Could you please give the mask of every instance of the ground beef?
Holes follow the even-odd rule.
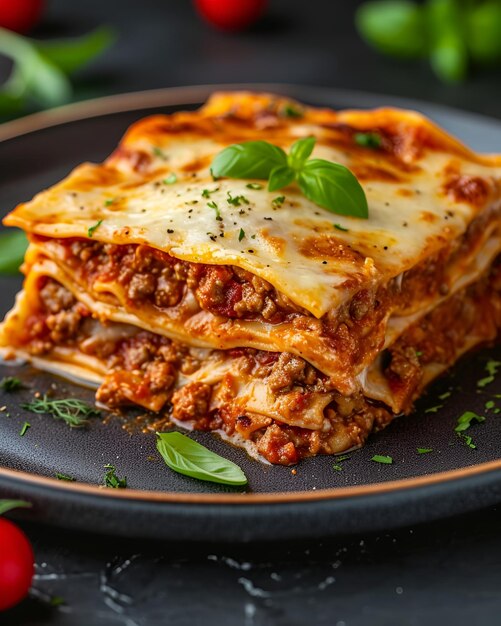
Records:
[[[299,383],[309,385],[313,385],[316,381],[317,375],[313,367],[306,363],[304,359],[290,353],[280,353],[277,361],[273,364],[270,375],[267,379],[268,386],[274,391],[289,391],[294,385]]]
[[[197,382],[190,382],[175,392],[172,398],[173,409],[172,414],[174,418],[182,421],[195,420],[205,417],[209,410],[209,405],[212,392],[212,388],[208,384]]]

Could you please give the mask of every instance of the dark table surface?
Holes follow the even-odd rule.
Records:
[[[0,616],[0,624],[72,626],[234,625],[257,626],[271,625],[388,626],[499,624],[501,619],[501,507],[410,528],[367,536],[351,536],[299,544],[217,545],[130,541],[22,524],[35,547],[36,574],[31,597],[16,608]],[[78,34],[103,22],[114,26],[120,35],[118,44],[93,66],[81,73],[76,94],[77,99],[143,89],[203,83],[282,82],[355,89],[425,99],[501,118],[501,74],[496,68],[479,72],[465,84],[447,87],[434,79],[425,63],[409,65],[377,56],[357,38],[351,18],[357,2],[325,0],[272,0],[269,16],[257,27],[244,34],[221,34],[197,20],[187,0],[89,0],[83,3],[53,0],[39,34],[49,36]],[[65,603],[52,607],[54,598],[61,598]]]

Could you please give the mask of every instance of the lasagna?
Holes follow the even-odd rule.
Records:
[[[30,242],[23,267],[24,286],[0,330],[4,355],[27,357],[38,366],[97,385],[96,401],[110,408],[136,404],[186,428],[214,431],[267,462],[288,465],[308,456],[338,453],[363,444],[371,431],[383,428],[397,415],[408,413],[428,383],[475,345],[494,339],[501,322],[501,157],[477,155],[416,112],[386,108],[369,111],[310,108],[274,95],[241,92],[214,94],[200,110],[148,117],[134,124],[104,164],[82,163],[66,179],[10,212],[3,223],[24,229]],[[299,138],[315,136],[314,156],[344,165],[359,179],[368,200],[369,219],[332,214],[306,198],[295,184],[270,194],[264,182],[212,177],[211,162],[227,145],[260,139],[287,150]],[[369,136],[378,141],[358,141]]]

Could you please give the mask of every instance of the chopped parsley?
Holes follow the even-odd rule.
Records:
[[[491,409],[495,408],[495,404],[493,400],[487,400],[485,404],[485,409],[487,410],[491,410]]]
[[[372,461],[383,464],[393,464],[393,460],[391,456],[383,455],[374,455],[371,459]]]
[[[163,183],[167,185],[171,185],[177,182],[178,180],[177,176],[175,173],[171,173],[168,177],[163,180]]]
[[[425,454],[433,452],[433,449],[431,448],[417,448],[417,453],[420,454]]]
[[[245,236],[245,232],[241,227],[239,232],[238,239],[240,242]]]
[[[344,227],[341,225],[337,223],[333,224],[334,228],[341,231],[345,232],[349,232],[349,229]]]
[[[278,207],[282,205],[283,204],[285,200],[285,196],[281,195],[283,196],[278,196],[272,200],[272,204],[274,207]]]
[[[24,436],[29,428],[31,427],[31,424],[29,422],[25,421],[22,427],[20,432],[20,436]]]
[[[91,238],[92,238],[95,231],[103,222],[103,220],[101,219],[94,225],[88,228],[88,237]]]
[[[280,110],[279,114],[281,117],[292,118],[298,118],[303,116],[303,111],[296,105],[292,103],[285,103]]]
[[[71,482],[75,481],[77,480],[73,477],[69,475],[63,473],[59,473],[59,472],[55,474],[56,478],[59,480]]]
[[[354,134],[354,141],[358,146],[374,149],[379,149],[382,144],[382,140],[381,136],[377,133],[373,132],[359,132]]]
[[[489,375],[477,381],[477,387],[482,388],[493,382],[498,372],[501,365],[501,361],[497,361],[493,359],[489,359],[485,366],[485,370]]]
[[[4,377],[0,382],[0,387],[3,391],[10,392],[15,391],[24,387],[22,381],[15,377]]]
[[[463,433],[458,433],[458,435],[470,449],[476,449],[477,447],[473,442],[472,437]]]
[[[204,189],[201,194],[203,198],[209,199],[211,194],[217,192],[219,189],[219,187],[216,187],[216,188],[212,190]]]
[[[247,185],[246,183],[246,187],[253,190],[259,190],[263,189],[263,185],[262,185],[258,183],[248,183]]]
[[[456,427],[455,428],[455,432],[459,433],[469,429],[473,422],[477,421],[476,422],[480,423],[484,422],[486,418],[472,411],[466,411],[458,418]]]
[[[341,463],[352,458],[348,455],[345,455],[337,457],[334,459],[338,462],[333,465],[333,469],[336,471],[342,471],[342,467]]]
[[[110,464],[108,464],[103,467],[107,470],[104,477],[104,486],[112,488],[127,488],[127,481],[126,477],[120,479],[116,474],[116,467]]]
[[[221,216],[217,203],[213,201],[211,201],[207,203],[207,205],[208,207],[214,209],[214,210],[216,214],[216,220],[221,221],[222,221],[223,218]]]
[[[104,206],[107,207],[111,206],[116,200],[116,198],[111,198],[113,199],[109,199],[104,202]]]
[[[425,409],[425,413],[437,413],[443,406],[444,405],[440,404]]]
[[[87,418],[101,415],[100,411],[81,400],[72,398],[52,400],[45,394],[40,398],[35,398],[32,402],[21,404],[21,407],[31,412],[39,414],[50,414],[55,419],[62,420],[71,427],[81,427],[87,425]]]
[[[155,145],[152,149],[153,154],[157,157],[161,158],[163,160],[167,160],[167,156],[166,155],[162,149],[156,146]]]
[[[438,396],[440,400],[444,400],[448,398],[452,395],[452,393],[451,391],[447,391],[442,394]]]
[[[249,204],[249,200],[244,196],[243,195],[233,196],[232,195],[230,191],[228,191],[227,194],[227,201],[230,205],[238,207],[239,206],[243,203]]]

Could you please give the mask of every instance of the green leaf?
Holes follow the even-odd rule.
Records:
[[[355,20],[358,31],[367,42],[383,53],[402,58],[415,58],[423,56],[426,51],[426,26],[422,7],[413,2],[405,0],[382,0],[366,2],[358,9]]]
[[[268,179],[273,169],[287,164],[287,157],[285,152],[279,147],[264,141],[251,141],[231,145],[224,149],[217,155],[212,163],[211,170],[213,175],[217,178],[224,176],[231,178],[264,179]]]
[[[45,60],[50,62],[54,66],[66,74],[70,74],[84,66],[101,54],[113,44],[116,39],[114,31],[107,27],[100,27],[80,37],[58,41],[40,42],[36,41],[32,41],[32,43]]]
[[[239,467],[230,461],[214,453],[188,437],[177,432],[157,433],[157,448],[167,465],[176,472],[201,480],[230,485],[247,485],[247,478]]]
[[[339,164],[320,159],[310,159],[298,175],[298,183],[304,195],[320,206],[336,214],[345,215],[361,218],[368,219],[368,205],[364,191],[357,179],[349,169]]]
[[[391,456],[381,455],[374,455],[371,459],[372,461],[383,464],[393,464],[393,460]]]
[[[24,388],[23,382],[19,379],[15,377],[7,376],[9,377],[3,377],[0,381],[0,389],[8,393],[19,390],[19,389]]]
[[[501,59],[501,3],[497,0],[492,0],[475,5],[468,13],[465,21],[466,43],[473,61],[480,63],[489,63]]]
[[[115,466],[108,464],[103,467],[107,470],[104,477],[103,481],[105,486],[111,488],[127,488],[127,478],[125,477],[121,479],[117,476]]]
[[[43,106],[55,106],[66,102],[71,94],[71,86],[64,73],[41,55],[31,41],[10,31],[0,28],[0,53],[14,60],[14,67],[10,77],[3,86],[1,93],[10,98],[32,99]]]
[[[270,174],[268,185],[268,191],[275,191],[284,187],[288,185],[294,181],[295,176],[295,172],[287,165],[274,168]]]
[[[433,449],[431,448],[417,448],[417,453],[420,454],[427,454],[433,452]]]
[[[458,418],[456,427],[455,428],[455,432],[459,433],[469,429],[474,421],[480,423],[484,422],[486,418],[471,411],[466,411]]]
[[[377,149],[381,148],[382,141],[381,137],[378,133],[372,132],[357,132],[354,136],[354,142],[359,146],[368,148]]]
[[[95,231],[103,222],[103,220],[102,219],[92,226],[88,228],[88,237],[91,238],[92,238]]]
[[[4,499],[0,499],[0,515],[5,513],[16,508],[31,508],[31,503],[22,500]]]
[[[290,167],[295,170],[301,169],[304,164],[311,154],[314,148],[316,141],[316,137],[311,136],[299,140],[292,144],[289,153],[287,161]]]
[[[18,230],[14,230],[9,232],[0,234],[0,274],[13,275],[19,273],[19,268],[23,261],[26,250],[28,246],[28,242],[24,232]]]
[[[465,42],[459,5],[455,0],[429,0],[426,5],[426,10],[430,47],[430,63],[436,75],[445,82],[459,82],[465,78],[468,68],[468,53]]]

